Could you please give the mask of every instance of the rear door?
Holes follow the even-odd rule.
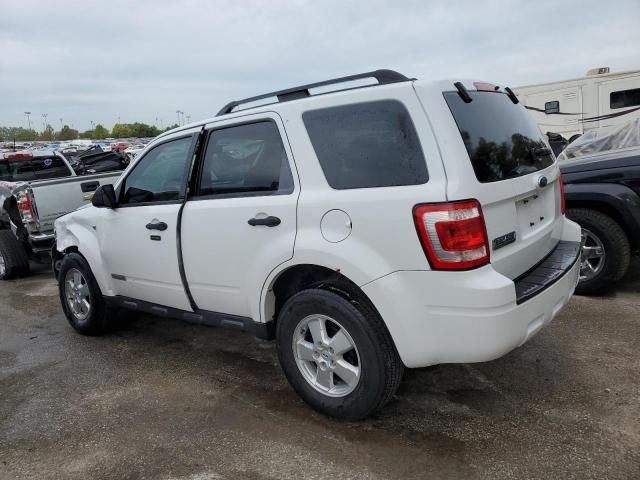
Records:
[[[513,279],[525,272],[544,258],[556,245],[561,234],[562,223],[560,211],[559,170],[544,137],[534,120],[521,103],[516,104],[502,91],[476,91],[474,82],[465,82],[471,102],[465,102],[455,88],[441,89],[437,93],[418,90],[427,105],[440,145],[448,182],[447,195],[449,200],[475,198],[481,202],[491,249],[491,262],[494,269]]]
[[[299,187],[295,168],[280,118],[275,114],[266,113],[213,123],[207,126],[207,141],[198,175],[196,193],[185,205],[181,226],[181,238],[184,267],[189,289],[199,309],[248,317],[257,309],[263,282],[274,268],[292,257],[296,232],[296,210]]]

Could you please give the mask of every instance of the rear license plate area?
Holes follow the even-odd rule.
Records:
[[[549,225],[553,221],[555,209],[553,193],[551,188],[516,201],[516,212],[519,220],[520,232],[520,238],[525,239]]]

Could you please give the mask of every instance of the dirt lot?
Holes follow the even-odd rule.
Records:
[[[107,337],[89,338],[74,334],[60,311],[55,284],[47,270],[27,279],[0,284],[0,478],[128,479],[347,478],[445,478],[640,479],[640,261],[631,273],[615,294],[597,298],[574,298],[560,316],[531,342],[499,360],[483,364],[445,365],[407,372],[396,398],[374,418],[360,423],[338,423],[312,412],[293,394],[279,368],[273,344],[237,332],[193,326],[142,315]]]

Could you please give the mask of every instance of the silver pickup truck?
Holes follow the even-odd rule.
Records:
[[[74,158],[68,158],[58,152],[18,152],[0,154],[0,281],[26,275],[30,272],[29,261],[40,262],[49,262],[51,248],[55,239],[53,224],[57,218],[72,211],[91,200],[93,193],[101,184],[114,184],[125,165],[114,154],[94,155],[90,161]]]

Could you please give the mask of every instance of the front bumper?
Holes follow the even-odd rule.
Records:
[[[558,273],[551,272],[550,265],[542,263],[515,282],[497,272],[489,265],[475,270],[462,272],[422,271],[401,271],[390,274],[366,285],[362,288],[378,309],[390,332],[401,358],[406,366],[413,368],[443,363],[467,363],[493,360],[522,345],[554,318],[571,297],[578,281],[580,265],[580,248],[572,239],[573,258],[553,263],[562,270]],[[546,268],[548,276],[546,285],[524,299],[517,283],[545,282],[541,275]],[[567,247],[567,242],[561,242],[558,247]],[[548,259],[557,260],[552,254]]]

